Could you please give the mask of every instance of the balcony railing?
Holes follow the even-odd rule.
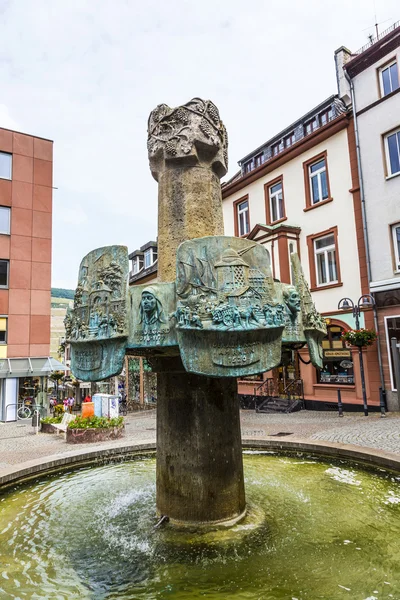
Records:
[[[370,41],[358,50],[352,54],[356,55],[360,55],[361,54],[382,39],[387,35],[396,29],[400,26],[400,21],[398,21],[381,33],[374,37],[371,37]]]

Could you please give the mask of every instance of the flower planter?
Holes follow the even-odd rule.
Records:
[[[56,433],[56,430],[51,423],[43,423],[42,421],[41,426],[41,433],[47,433],[52,434]]]
[[[113,440],[122,438],[124,436],[125,428],[123,427],[112,427],[110,428],[74,428],[72,429],[68,428],[66,434],[66,439],[67,443],[75,444],[88,443],[94,443]]]

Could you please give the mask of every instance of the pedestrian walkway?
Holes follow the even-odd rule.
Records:
[[[247,440],[272,439],[279,437],[290,440],[313,440],[355,445],[400,454],[400,413],[388,413],[387,418],[381,419],[379,413],[371,413],[367,418],[361,413],[350,413],[339,419],[336,412],[305,411],[289,414],[259,414],[252,411],[241,411],[242,438]],[[83,444],[78,447],[66,444],[64,435],[36,434],[30,420],[12,423],[0,424],[0,470],[32,459],[61,454],[79,449],[86,450],[100,448],[101,444]],[[156,410],[143,413],[137,413],[126,417],[126,442],[156,443]]]

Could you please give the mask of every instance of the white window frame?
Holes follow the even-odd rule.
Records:
[[[148,249],[144,251],[144,269],[150,268],[151,267],[153,263],[152,248],[148,248]],[[149,264],[145,264],[147,263],[147,259],[149,256]]]
[[[396,139],[399,156],[399,163],[400,161],[400,145],[399,138],[398,134],[400,133],[400,128],[390,132],[384,136],[384,140],[386,160],[387,169],[388,175],[389,177],[396,176],[400,174],[400,170],[393,173],[391,171],[391,165],[389,149],[388,138],[393,135],[396,135]]]
[[[400,229],[400,223],[396,223],[396,224],[391,225],[392,237],[394,254],[396,266],[395,271],[396,273],[400,273],[400,254],[397,242],[397,238],[396,231],[398,229]]]
[[[383,80],[383,72],[387,69],[391,69],[389,68],[395,64],[396,63],[398,80],[400,79],[399,77],[399,73],[397,59],[394,59],[394,60],[380,68],[379,71],[379,79],[380,83],[381,97],[384,97],[394,91],[393,88],[391,76],[390,79],[391,88],[390,92],[389,92],[385,94]],[[394,88],[397,89],[399,88]]]
[[[247,199],[237,204],[236,209],[237,207],[237,213],[238,233],[240,237],[248,234],[250,231],[249,207],[249,203],[248,199]],[[243,225],[244,225],[243,229],[246,229],[247,224],[247,231],[242,231],[241,224],[242,223],[241,218],[243,215]],[[240,208],[244,203],[248,205],[243,209]],[[246,217],[246,212],[247,214],[247,220]]]
[[[12,154],[8,152],[4,152],[0,151],[0,155],[5,155],[10,157],[10,164],[9,177],[4,177],[0,176],[0,179],[12,180]]]
[[[283,195],[283,181],[281,180],[269,186],[269,192],[270,212],[271,224],[276,222],[284,218]],[[275,201],[277,218],[273,220],[273,204]],[[276,191],[277,192],[272,193],[272,188],[277,187],[275,186],[280,185],[280,190]],[[279,195],[282,199],[282,214],[280,214],[280,208]]]
[[[7,211],[8,215],[8,230],[6,231],[2,231],[0,228],[0,234],[6,235],[10,235],[11,219],[11,211],[10,207],[4,206],[0,206],[0,211],[3,209]]]
[[[336,246],[335,240],[334,233],[330,233],[328,234],[314,239],[313,244],[315,267],[315,271],[316,281],[317,287],[323,287],[338,283],[339,283],[338,276],[338,250]],[[327,281],[321,283],[319,280],[318,255],[324,254],[325,270],[327,277]],[[335,252],[335,265],[336,279],[332,280],[329,280],[329,268],[328,253],[333,251]],[[316,242],[331,236],[334,238],[333,244],[324,247],[320,249],[316,249]]]
[[[397,388],[395,387],[394,380],[391,357],[391,352],[390,341],[388,331],[388,327],[387,323],[388,319],[399,318],[400,320],[400,315],[389,315],[384,317],[385,334],[386,338],[387,346],[388,357],[390,377],[391,389],[391,391],[396,392],[397,392]]]
[[[311,206],[318,204],[328,199],[329,195],[327,165],[326,157],[324,155],[319,159],[314,161],[312,164],[308,165],[309,180],[310,192]],[[326,179],[328,191],[328,195],[327,198],[323,198],[321,175],[324,171],[326,174]],[[312,179],[317,177],[320,200],[315,201],[313,194],[313,190]],[[324,160],[324,167],[322,167],[316,171],[311,172],[311,168],[316,164]]]
[[[142,269],[143,271],[144,259],[142,259],[142,266],[140,266],[141,260],[142,257],[138,256],[135,256],[132,262],[132,274],[134,275],[138,274]]]

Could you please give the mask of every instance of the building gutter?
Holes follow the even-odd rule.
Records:
[[[350,86],[351,99],[353,112],[357,162],[359,176],[361,208],[363,227],[363,232],[365,247],[368,281],[369,287],[372,280],[371,261],[366,211],[364,181],[363,177],[359,139],[359,134],[356,107],[355,93],[353,81],[345,68],[344,71],[344,75]],[[382,355],[380,342],[378,318],[376,306],[374,302],[373,309],[374,326],[378,336],[377,348],[380,377],[382,391],[385,391],[385,384],[382,360]]]

